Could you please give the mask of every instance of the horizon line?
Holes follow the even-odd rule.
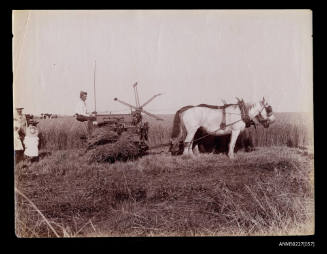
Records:
[[[35,113],[37,114],[32,113],[28,112],[30,113],[24,113],[26,116],[26,114],[36,116],[41,116],[41,114],[48,114],[60,116],[72,116],[72,117],[76,114],[70,114],[52,113]],[[126,112],[125,113],[121,111],[120,112],[108,111],[103,111],[101,112],[97,112],[97,114],[106,114],[110,115],[110,114],[114,115],[117,114],[130,115],[130,113]],[[298,111],[277,111],[273,113],[312,113],[314,112]],[[154,113],[152,114],[163,115],[172,115],[176,113],[177,111],[176,112],[166,113]]]

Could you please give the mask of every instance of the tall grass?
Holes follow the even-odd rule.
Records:
[[[290,147],[313,146],[313,122],[311,114],[301,113],[276,113],[276,122],[266,129],[258,125],[257,130],[252,127],[249,130],[252,135],[253,141],[255,146],[277,146],[286,145]]]
[[[254,129],[253,127],[249,128],[255,146],[281,146],[286,145],[290,147],[313,146],[313,122],[312,118],[309,114],[301,113],[275,113],[276,117],[276,122],[266,129],[259,125]],[[42,135],[42,148],[48,150],[62,150],[80,148],[84,146],[84,141],[80,137],[87,134],[86,125],[87,124],[76,121],[73,117],[65,117],[67,118],[50,119],[42,120],[39,124],[39,128]],[[145,118],[145,120],[150,122],[149,139],[149,145],[153,146],[169,142],[173,121],[173,115],[163,115],[164,121],[157,121],[150,118]]]
[[[41,149],[50,150],[50,151],[59,150],[73,149],[80,148],[84,147],[86,141],[80,137],[87,135],[87,128],[86,123],[82,123],[71,117],[65,117],[63,118],[53,119],[49,119],[41,120],[38,126],[39,128],[41,138],[40,139],[41,144]]]

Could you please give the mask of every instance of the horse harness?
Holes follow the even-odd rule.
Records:
[[[239,103],[238,104],[225,104],[222,106],[216,106],[212,105],[202,104],[196,105],[199,107],[206,107],[214,109],[222,109],[223,111],[223,118],[219,128],[215,131],[221,130],[219,129],[223,130],[228,126],[235,124],[235,123],[240,121],[244,121],[246,125],[246,128],[250,127],[253,124],[256,129],[256,125],[254,121],[252,120],[251,119],[248,114],[248,110],[245,105],[244,101],[239,101]],[[226,124],[226,111],[225,109],[230,106],[235,106],[237,105],[240,107],[241,113],[241,119],[236,121],[232,123]],[[200,140],[210,135],[211,134],[207,134],[195,140],[193,138],[191,142],[186,142],[180,141],[184,144],[192,143],[192,142]]]
[[[224,130],[227,126],[234,124],[234,123],[226,125],[226,108],[230,106],[234,106],[238,105],[240,109],[241,113],[241,117],[242,121],[246,124],[246,128],[248,128],[252,125],[254,125],[256,128],[255,122],[249,117],[248,110],[243,100],[241,101],[240,101],[236,104],[225,104],[222,106],[215,106],[211,105],[203,104],[198,105],[198,107],[206,107],[216,109],[221,109],[222,111],[222,120],[220,125],[220,129]]]
[[[237,122],[242,121],[246,124],[246,128],[249,128],[253,124],[256,130],[256,125],[255,123],[250,117],[248,113],[248,109],[245,104],[246,103],[242,100],[235,104],[225,104],[222,106],[216,106],[212,105],[202,104],[196,105],[199,107],[206,107],[214,109],[222,109],[223,113],[223,118],[219,129],[215,130],[217,131],[220,129],[224,130],[226,127],[234,124]],[[226,111],[225,109],[230,106],[235,106],[238,105],[240,109],[241,113],[241,119],[229,124],[226,124]],[[272,107],[270,106],[265,107],[265,106],[260,110],[259,115],[265,109],[268,116],[272,115]],[[185,144],[192,143],[192,142],[200,140],[210,135],[211,134],[207,134],[207,135],[201,137],[195,140],[194,139],[190,142],[185,142],[181,141],[181,143]]]
[[[262,109],[260,110],[258,115],[257,118],[260,123],[263,123],[269,121],[269,119],[260,119],[260,117],[262,118],[261,112],[264,110],[265,110],[268,117],[269,117],[273,114],[272,109],[273,108],[269,105],[267,106],[263,105]]]
[[[272,112],[272,108],[269,104],[269,106],[263,106],[263,107],[260,111],[259,113],[260,115],[263,110],[264,109],[265,109],[268,117],[272,115],[273,113]]]
[[[243,101],[239,101],[238,105],[239,105],[241,113],[241,117],[245,124],[246,124],[246,128],[250,127],[252,125],[256,126],[255,125],[254,121],[250,118],[248,111],[248,108],[246,106],[244,101],[242,100]]]

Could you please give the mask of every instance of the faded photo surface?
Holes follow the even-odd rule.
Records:
[[[13,106],[15,165],[15,231],[17,236],[25,238],[62,237],[158,236],[261,236],[314,235],[313,67],[312,56],[312,12],[307,10],[18,10],[12,12],[13,52]]]

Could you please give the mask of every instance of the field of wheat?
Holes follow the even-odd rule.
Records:
[[[292,147],[313,146],[313,128],[312,124],[313,120],[311,114],[301,113],[276,113],[277,121],[267,129],[266,129],[259,125],[258,125],[256,129],[253,127],[249,128],[255,146],[281,146],[285,145]],[[41,148],[52,151],[55,150],[62,150],[80,148],[84,146],[83,140],[79,138],[87,133],[86,124],[76,121],[76,119],[72,117],[62,117],[64,118],[40,120],[39,129],[42,136],[42,143]],[[171,131],[173,124],[173,115],[161,115],[160,117],[164,119],[164,121],[157,121],[150,118],[146,118],[144,119],[150,123],[149,138],[149,145],[152,146],[163,144],[169,142]]]
[[[87,132],[83,124],[70,117],[42,120],[38,126],[42,135],[41,151],[49,151],[50,155],[32,164],[20,163],[15,166],[16,210],[16,236],[21,237],[146,236],[195,236],[310,235],[314,233],[314,185],[313,150],[304,149],[313,145],[312,130],[310,124],[311,120],[306,114],[278,113],[276,123],[267,129],[258,126],[256,130],[251,127],[256,151],[250,153],[238,152],[235,160],[231,161],[226,155],[204,154],[195,157],[173,156],[166,152],[155,155],[148,155],[134,161],[110,163],[89,163],[81,152],[85,144],[79,137]],[[165,121],[158,122],[149,119],[150,124],[149,141],[150,145],[162,144],[169,140],[173,115],[163,116]]]

